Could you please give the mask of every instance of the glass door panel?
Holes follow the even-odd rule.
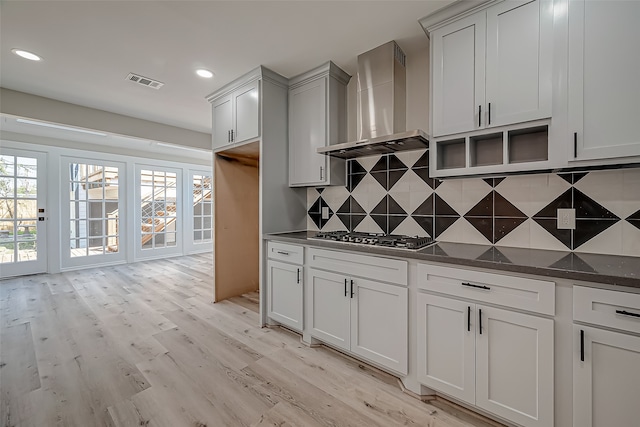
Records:
[[[0,277],[8,277],[42,272],[46,271],[46,213],[45,162],[46,158],[44,154],[19,150],[3,149],[0,153]]]

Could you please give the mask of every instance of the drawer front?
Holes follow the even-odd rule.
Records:
[[[506,275],[422,264],[418,264],[418,288],[430,291],[518,309],[549,315],[555,315],[555,282],[537,280]]]
[[[279,242],[275,242],[269,241],[267,246],[268,258],[273,259],[295,264],[303,265],[303,256],[304,248],[301,246],[293,245]]]
[[[573,291],[573,316],[574,320],[636,333],[640,333],[640,294],[622,292],[579,286],[574,286]]]
[[[396,260],[337,251],[309,248],[308,253],[308,263],[310,267],[350,275],[377,280],[406,286],[408,284],[407,261]]]

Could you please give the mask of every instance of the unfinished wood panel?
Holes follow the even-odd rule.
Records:
[[[218,302],[231,297],[258,290],[259,286],[259,247],[260,243],[259,220],[259,170],[240,161],[216,155],[214,159],[214,190],[215,194],[214,213],[215,236],[214,241],[215,266],[214,271],[214,301]]]

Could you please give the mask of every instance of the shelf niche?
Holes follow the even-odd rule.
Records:
[[[469,138],[470,150],[470,167],[484,166],[499,165],[503,164],[503,132],[497,133],[474,136]]]
[[[538,127],[514,130],[508,132],[508,150],[509,164],[530,162],[543,161],[548,160],[548,126],[540,126]]]

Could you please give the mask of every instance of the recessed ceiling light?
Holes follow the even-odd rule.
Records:
[[[213,77],[213,73],[211,71],[204,69],[197,69],[196,72],[198,75],[204,78],[211,78]]]
[[[35,54],[28,51],[13,48],[12,51],[15,54],[23,58],[34,61],[40,61],[41,59],[42,58]]]

